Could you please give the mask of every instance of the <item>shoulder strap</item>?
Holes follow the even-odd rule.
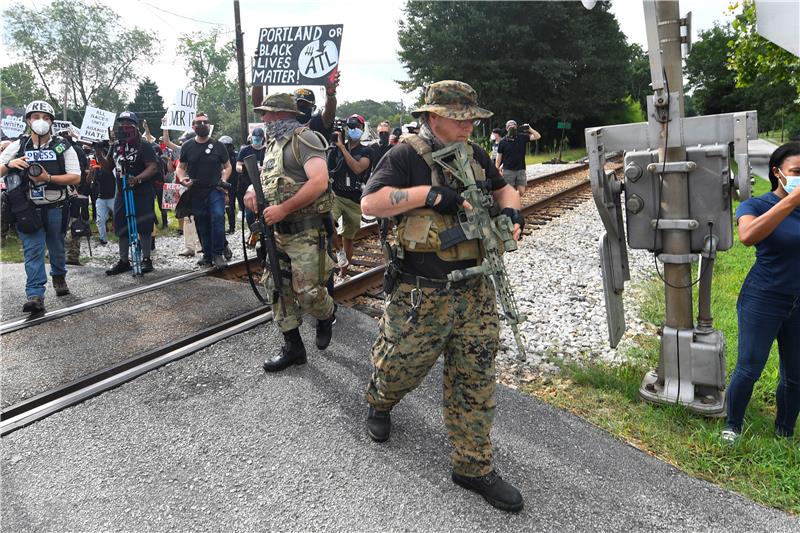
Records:
[[[318,150],[320,149],[319,147],[314,145],[302,138],[301,134],[306,131],[310,131],[316,135],[321,142],[323,146],[322,150],[324,151],[327,142],[322,134],[305,126],[301,126],[293,131],[291,142],[293,154],[297,163],[300,167],[304,166],[300,160],[299,147],[300,149],[299,143],[302,142],[306,147]]]
[[[28,136],[23,136],[25,135],[18,137],[19,145],[18,151],[16,155],[17,158],[21,157],[24,153],[24,150],[27,143],[30,137]]]
[[[400,142],[405,143],[410,145],[420,157],[424,160],[431,170],[431,181],[434,186],[443,186],[444,182],[441,176],[441,172],[438,166],[434,162],[432,156],[432,146],[417,134],[406,134],[401,137]]]

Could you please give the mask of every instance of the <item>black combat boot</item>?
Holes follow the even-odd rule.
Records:
[[[26,313],[36,314],[43,313],[45,309],[44,304],[44,298],[41,296],[30,296],[22,307],[22,311]]]
[[[106,275],[116,275],[133,270],[129,261],[125,261],[119,260],[112,268],[105,271]]]
[[[284,333],[285,344],[281,348],[280,353],[272,358],[265,361],[263,366],[264,372],[277,372],[285,369],[293,365],[301,365],[307,363],[306,351],[299,333],[299,329],[296,328]]]
[[[371,404],[369,407],[367,421],[367,431],[371,439],[376,442],[384,442],[388,440],[390,435],[391,425],[390,411],[383,411],[375,409]]]
[[[488,503],[497,508],[505,511],[514,512],[518,512],[523,509],[524,503],[521,493],[514,486],[504,481],[494,470],[487,475],[476,477],[463,476],[453,472],[452,477],[453,482],[465,488],[473,491],[481,495]]]
[[[329,345],[332,338],[332,327],[336,322],[336,313],[337,307],[335,303],[332,315],[327,319],[317,321],[316,332],[316,345],[319,350],[325,350]]]
[[[65,276],[52,276],[52,283],[55,290],[56,296],[62,296],[69,295],[70,291],[67,285],[65,280]]]

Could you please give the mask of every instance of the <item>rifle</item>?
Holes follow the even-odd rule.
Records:
[[[495,217],[491,216],[496,210],[492,197],[478,187],[469,160],[465,144],[456,143],[446,148],[431,153],[432,158],[465,188],[460,194],[474,207],[470,211],[460,208],[457,217],[459,224],[440,234],[441,246],[444,250],[466,240],[480,239],[484,252],[483,262],[478,266],[451,272],[447,279],[454,283],[468,278],[484,275],[491,279],[502,308],[501,318],[511,327],[519,350],[517,358],[524,361],[527,356],[517,326],[527,318],[518,310],[502,257],[501,242],[505,251],[517,250],[517,244],[513,237],[513,223],[508,216],[501,214]]]
[[[266,252],[263,267],[268,269],[273,280],[273,288],[271,301],[273,304],[280,299],[282,313],[286,313],[285,304],[281,295],[283,284],[273,226],[266,223],[263,217],[263,211],[269,205],[263,191],[259,175],[256,156],[251,154],[244,158],[243,163],[251,180],[257,202],[257,218],[250,226],[251,233],[258,234],[262,249]]]

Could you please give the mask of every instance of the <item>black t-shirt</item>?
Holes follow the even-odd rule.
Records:
[[[96,193],[99,199],[112,199],[115,195],[115,179],[113,174],[104,168],[100,167],[100,168],[95,169],[94,177],[94,181]]]
[[[404,188],[423,185],[431,185],[431,171],[427,164],[416,152],[412,146],[406,143],[400,143],[386,153],[374,170],[363,192],[364,196],[375,192],[385,186]],[[401,266],[402,270],[410,274],[434,278],[447,278],[447,273],[477,265],[475,260],[457,261],[443,261],[434,253],[425,253],[405,251]],[[495,191],[508,185],[491,162],[487,153],[478,145],[471,143],[473,150],[473,157],[485,171],[490,190]]]
[[[262,149],[257,149],[250,145],[242,147],[236,159],[239,162],[243,162],[246,157],[250,155],[255,155],[256,157],[259,170],[263,168],[263,163],[266,152],[266,145],[262,144]],[[251,183],[250,178],[245,167],[243,167],[243,171],[240,175],[238,186],[240,189],[249,187]]]
[[[376,166],[385,153],[391,149],[394,145],[388,143],[384,144],[380,144],[380,142],[372,145],[371,148],[373,152],[373,158],[371,159],[373,166]]]
[[[128,150],[127,155],[124,157],[116,151],[116,143],[114,146],[114,158],[117,175],[120,179],[117,180],[117,190],[121,193],[123,189],[121,175],[124,171],[131,177],[139,175],[145,168],[148,163],[153,163],[158,165],[158,160],[151,144],[142,140],[136,150]],[[134,189],[141,187],[153,188],[150,182],[151,178],[135,186]],[[123,157],[127,163],[127,170],[123,162]]]
[[[360,175],[355,174],[347,164],[340,150],[336,149],[332,153],[329,165],[329,169],[332,173],[333,179],[332,190],[336,195],[353,201],[359,204],[363,187],[366,183],[370,172],[370,166]],[[359,160],[364,157],[372,161],[374,156],[372,152],[369,148],[360,144],[350,149],[350,153],[354,159]]]
[[[187,175],[193,180],[192,187],[203,188],[213,188],[221,178],[223,165],[229,161],[227,150],[223,144],[212,138],[201,144],[194,139],[187,140],[181,147],[180,162],[187,164]]]
[[[525,161],[525,157],[527,146],[530,141],[530,136],[520,132],[513,141],[506,137],[501,140],[498,147],[498,154],[502,154],[502,165],[504,169],[511,170],[523,170],[526,168]]]
[[[313,115],[309,122],[305,125],[312,130],[321,133],[326,139],[330,138],[333,132],[333,124],[329,128],[324,125],[321,114],[319,113]]]

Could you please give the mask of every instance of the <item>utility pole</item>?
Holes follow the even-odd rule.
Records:
[[[245,143],[248,135],[248,123],[247,114],[245,73],[244,66],[243,35],[241,30],[241,26],[239,4],[239,0],[234,0],[235,27],[238,74],[240,109],[240,127],[241,143]]]

